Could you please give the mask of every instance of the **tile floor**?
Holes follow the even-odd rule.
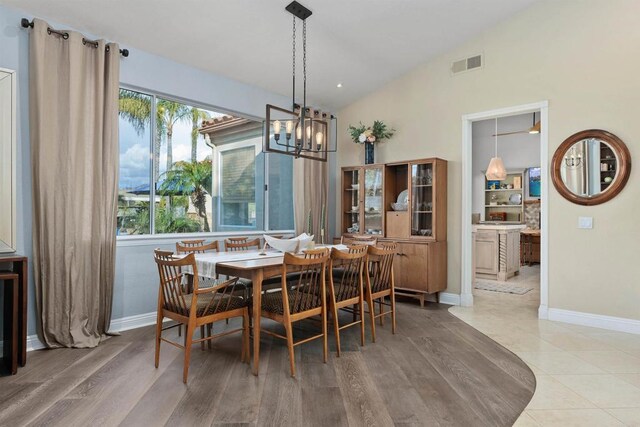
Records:
[[[524,295],[516,295],[474,290],[474,307],[451,307],[450,312],[481,331],[512,351],[528,364],[536,376],[537,384],[533,398],[515,425],[520,427],[531,426],[640,426],[640,336],[537,319],[539,300],[539,266],[524,267],[514,281],[533,286],[534,290]]]

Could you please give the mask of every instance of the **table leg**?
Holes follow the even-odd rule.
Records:
[[[18,312],[18,362],[21,367],[26,366],[27,350],[27,321],[28,301],[27,297],[28,289],[28,263],[25,258],[23,261],[14,263],[14,271],[19,275],[18,284],[18,296],[20,308]]]
[[[255,270],[252,275],[253,299],[253,374],[257,376],[259,373],[259,359],[260,355],[259,352],[260,348],[261,312],[261,300],[262,290],[263,274],[262,270]]]

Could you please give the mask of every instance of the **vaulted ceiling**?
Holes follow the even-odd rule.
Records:
[[[291,95],[291,15],[283,9],[291,0],[47,0],[0,0],[2,4],[24,10],[30,14],[57,22],[119,43],[124,47],[133,47],[285,95]],[[527,7],[537,0],[300,0],[314,13],[308,20],[308,91],[311,102],[337,109],[350,103],[434,57],[451,49]]]

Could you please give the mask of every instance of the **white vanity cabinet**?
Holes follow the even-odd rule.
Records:
[[[473,242],[474,276],[478,278],[485,279],[504,281],[519,273],[520,261],[520,231],[526,227],[522,224],[510,225],[479,224],[473,226]]]

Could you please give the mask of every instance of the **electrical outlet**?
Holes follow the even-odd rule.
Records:
[[[593,218],[591,217],[579,217],[578,220],[578,228],[581,229],[592,229],[593,227]]]

